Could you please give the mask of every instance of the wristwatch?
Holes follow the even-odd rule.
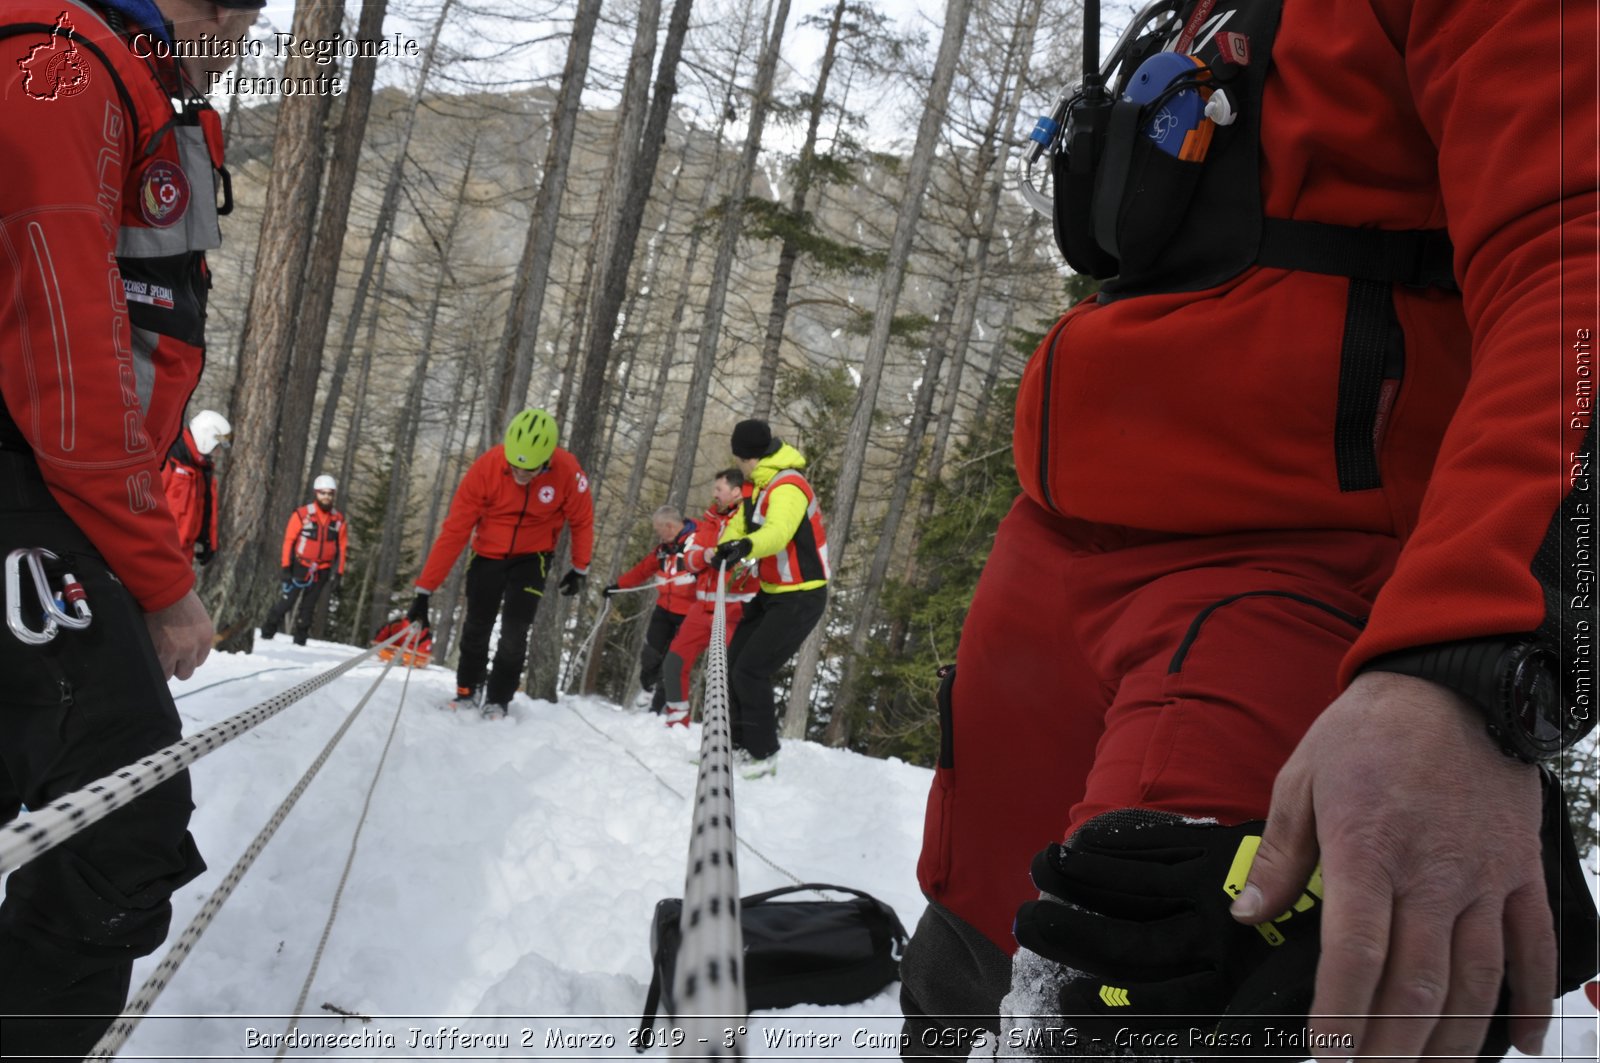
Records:
[[[1381,671],[1409,675],[1437,682],[1461,695],[1485,716],[1490,735],[1505,753],[1529,763],[1538,763],[1555,755],[1582,736],[1588,729],[1565,712],[1557,657],[1550,651],[1529,640],[1493,638],[1432,645],[1385,655],[1367,663],[1360,672]]]

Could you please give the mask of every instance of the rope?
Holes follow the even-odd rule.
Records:
[[[135,763],[56,800],[50,806],[18,816],[0,829],[0,873],[10,871],[45,852],[183,770],[196,761],[257,726],[355,667],[359,663],[404,636],[404,629],[385,642],[282,693],[190,737],[185,738]]]
[[[596,638],[611,607],[610,596],[603,596],[603,601],[589,634],[581,645],[571,661],[571,667],[568,673],[564,675],[559,685],[561,690],[571,694],[571,681],[583,675],[588,663],[588,658]]]
[[[725,1021],[748,1015],[743,976],[743,951],[737,871],[726,650],[726,566],[720,567],[707,663],[705,710],[700,763],[680,924],[682,937],[674,976],[675,1019],[685,1038],[671,1051],[674,1057],[743,1059],[744,1026],[735,1024],[731,1037]]]
[[[286,670],[302,670],[307,666],[301,665],[292,665],[290,666],[281,666],[259,670],[255,672],[216,681],[201,687],[189,690],[174,696],[174,701],[183,699],[225,684],[259,676],[265,674]]]
[[[85,1060],[109,1060],[121,1048],[195,946],[218,912],[281,825],[298,800],[393,666],[391,659],[308,769],[179,937],[132,999],[87,1056]],[[333,671],[342,671],[368,655],[363,654]]]
[[[302,1013],[337,915],[340,901],[356,856],[360,837],[370,810],[372,799],[398,727],[413,669],[408,668],[386,741],[377,763],[352,838],[349,852],[330,909],[324,928],[298,999],[286,1026],[284,1043],[280,1046],[276,1059],[283,1059],[291,1040],[287,1035],[291,1034]],[[413,634],[408,643],[413,652],[420,639],[421,629],[413,625],[409,629]],[[345,726],[355,718],[367,701],[365,696],[351,715]]]

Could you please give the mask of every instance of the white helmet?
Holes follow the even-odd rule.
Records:
[[[330,475],[325,474],[317,476],[312,486],[314,491],[337,491],[337,484],[335,478]]]
[[[189,424],[190,431],[194,439],[197,450],[201,456],[209,455],[219,444],[228,445],[231,435],[231,425],[222,414],[211,410],[202,410],[196,414]]]

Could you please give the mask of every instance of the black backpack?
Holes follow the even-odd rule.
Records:
[[[899,979],[898,963],[908,937],[894,909],[863,891],[841,886],[811,883],[779,888],[740,899],[745,965],[744,981],[749,1010],[779,1009],[804,1004],[847,1004],[867,999]],[[668,1013],[674,1012],[672,993],[680,936],[681,898],[667,898],[657,903],[651,929],[653,972],[639,1029],[650,1030],[663,999]],[[802,891],[830,891],[853,895],[846,900],[808,900],[771,903],[775,898]],[[642,1053],[650,1045],[650,1038],[641,1037],[635,1048]]]

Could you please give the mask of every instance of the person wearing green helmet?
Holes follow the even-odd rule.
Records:
[[[457,696],[448,707],[479,709],[486,718],[504,718],[526,662],[529,630],[544,590],[550,561],[563,526],[572,532],[572,566],[559,582],[563,596],[577,595],[586,577],[593,550],[593,505],[588,479],[574,455],[556,445],[560,432],[553,416],[535,407],[518,413],[507,427],[503,442],[476,460],[463,477],[416,584],[416,596],[406,618],[428,627],[431,593],[443,583],[463,548],[470,543],[472,552],[466,583],[467,612],[462,628],[457,676]],[[502,626],[491,668],[489,644],[497,616]]]

